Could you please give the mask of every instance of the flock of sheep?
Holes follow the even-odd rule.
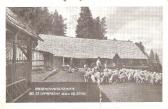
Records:
[[[96,68],[81,68],[77,70],[82,73],[85,82],[89,82],[89,81],[100,84],[101,83],[105,82],[106,83],[123,82],[128,82],[143,83],[158,84],[162,84],[162,73],[147,71],[148,70],[131,69],[121,68],[123,69],[115,69],[111,70],[113,69],[104,68],[101,72],[95,67]]]

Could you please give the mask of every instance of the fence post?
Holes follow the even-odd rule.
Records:
[[[28,42],[27,48],[28,60],[28,68],[27,77],[28,85],[30,88],[31,83],[31,79],[32,67],[32,42],[31,37]]]
[[[12,84],[16,79],[17,75],[16,74],[16,61],[17,53],[16,55],[17,51],[16,52],[17,48],[17,45],[16,47],[17,43],[17,39],[19,32],[18,30],[14,36],[13,43],[12,41],[13,45],[13,53],[12,66],[12,76],[11,74],[12,78]]]

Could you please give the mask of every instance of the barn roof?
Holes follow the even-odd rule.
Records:
[[[113,58],[117,53],[120,58],[129,59],[147,59],[147,58],[135,44],[131,41],[127,41],[111,40],[104,40],[90,39],[76,38],[61,36],[44,35],[40,35],[40,37],[44,40],[43,42],[41,41],[38,42],[37,50],[46,51],[51,53],[55,55],[56,56],[70,57],[77,58],[95,58],[99,57],[104,58],[113,59]]]
[[[17,28],[23,32],[36,39],[40,39],[41,41],[41,39],[30,27],[19,18],[18,17],[17,15],[12,12],[9,8],[6,8],[6,18],[7,24],[14,26],[16,28]]]

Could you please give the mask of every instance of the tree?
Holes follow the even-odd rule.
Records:
[[[42,33],[40,34],[48,34],[49,32],[50,27],[49,29],[50,26],[49,21],[50,23],[50,14],[48,10],[49,9],[45,7],[43,8],[39,8],[35,9],[36,13],[36,18],[33,20],[32,18],[32,23],[33,21],[32,25],[33,27],[31,28],[35,28],[35,29],[38,34]]]
[[[77,21],[78,25],[77,23],[76,32],[76,36],[79,38],[94,38],[91,36],[94,36],[94,32],[93,29],[94,25],[92,15],[90,9],[87,7],[81,7],[81,10],[79,19]]]
[[[156,65],[155,64],[156,69],[158,72],[162,72],[162,65],[161,65],[159,57],[157,53],[155,53],[155,57]]]
[[[94,28],[93,38],[96,39],[106,39],[105,35],[106,31],[105,25],[106,27],[105,21],[105,17],[101,19],[99,18],[101,17],[96,17],[96,19],[94,19],[94,26],[93,30]]]
[[[155,59],[158,64],[160,64],[160,60],[158,55],[159,54],[155,53]]]
[[[61,14],[60,16],[57,11],[56,9],[54,13],[52,16],[52,21],[50,22],[52,22],[51,26],[51,30],[50,33],[56,35],[65,35],[66,27],[65,23],[64,25],[64,20]]]
[[[150,61],[151,60],[155,60],[155,58],[153,50],[151,50],[149,56]]]
[[[135,43],[144,54],[148,57],[149,57],[145,50],[145,47],[142,42],[137,43],[139,42],[137,42]]]
[[[146,51],[145,50],[145,48],[143,44],[142,43],[142,42],[137,43],[139,42],[134,43],[139,47],[142,52]]]
[[[95,19],[93,19],[94,23],[93,21],[94,25],[93,30],[93,36],[92,34],[93,39],[100,39],[101,35],[101,29],[100,18],[98,17]]]
[[[105,17],[104,17],[101,19],[100,17],[92,18],[92,15],[90,9],[87,7],[81,7],[81,10],[79,19],[77,21],[78,25],[77,23],[76,31],[76,35],[78,38],[82,38],[97,39],[108,39],[105,37],[106,29],[106,24]]]
[[[155,52],[151,49],[149,56],[149,64],[152,71],[161,72],[162,72],[162,66],[160,62],[159,57],[157,53],[153,53]]]
[[[26,7],[15,7],[13,8],[14,7],[10,8],[18,17],[20,20],[21,18],[23,22],[26,22],[26,25],[27,23],[30,28],[31,26],[31,29],[36,31],[36,33],[38,33],[45,30],[41,30],[44,29],[43,25],[40,23],[45,21],[43,19],[45,18],[41,15],[43,14],[42,11],[43,11],[42,8],[36,7],[32,8],[28,7],[24,8]]]
[[[11,8],[10,8],[19,18],[23,20],[23,22],[27,22],[25,23],[29,25],[27,26],[30,26],[32,30],[33,30],[38,34],[46,34],[61,35],[65,35],[66,27],[65,23],[64,25],[64,20],[62,16],[58,14],[58,13],[56,10],[54,14],[49,13],[48,8],[44,7],[13,7]],[[53,21],[55,22],[52,22]]]
[[[107,39],[107,37],[105,35],[107,31],[105,30],[107,29],[106,26],[106,18],[104,16],[101,20],[101,32],[103,39]]]

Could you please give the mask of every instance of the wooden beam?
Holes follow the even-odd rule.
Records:
[[[25,50],[25,48],[24,48],[19,44],[18,43],[18,48],[20,48],[20,49],[27,58],[28,60],[28,54]]]
[[[14,82],[16,78],[17,74],[16,76],[16,52],[17,54],[16,48],[18,47],[16,47],[18,35],[19,35],[19,30],[18,30],[15,35],[13,39],[12,46],[13,44],[13,53],[12,66],[13,64],[12,69],[12,76],[11,74],[12,78],[12,82]]]
[[[17,81],[16,81],[10,84],[9,84],[6,86],[7,88],[18,83],[23,82],[21,81],[26,81],[26,79],[22,79]]]
[[[29,65],[27,73],[28,86],[30,87],[31,85],[31,80],[32,66],[32,41],[30,37],[28,40],[27,53],[28,58],[27,58]]]
[[[19,30],[15,35],[13,39],[13,57],[12,62],[15,63],[16,61],[16,50],[17,40],[19,32]]]
[[[28,93],[31,89],[30,87],[29,89],[28,89],[16,98],[11,102],[17,102],[20,98],[21,100],[21,96],[22,97]]]

